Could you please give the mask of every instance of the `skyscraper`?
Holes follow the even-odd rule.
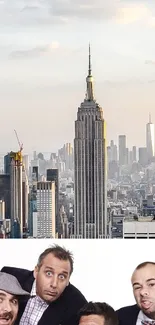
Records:
[[[119,144],[119,165],[121,166],[126,164],[126,153],[127,155],[126,148],[126,136],[124,135],[119,135],[119,142],[118,140]]]
[[[11,198],[11,237],[14,238],[22,238],[23,236],[23,201],[22,180],[22,156],[21,151],[17,151],[19,152],[11,152],[10,155],[11,160],[10,173],[10,178]]]
[[[53,182],[48,181],[44,182],[38,182],[37,185],[37,212],[33,212],[33,237],[42,237],[42,238],[46,237],[51,238],[55,238],[55,232],[56,234],[55,225],[55,183]]]
[[[59,207],[59,170],[57,169],[47,169],[47,181],[54,182],[55,182],[55,217],[56,233],[57,231],[59,235],[61,231],[60,228],[60,224]]]
[[[155,146],[154,141],[154,125],[151,121],[151,114],[149,114],[149,121],[146,125],[146,144],[147,152],[148,160],[150,160],[154,155]]]
[[[106,150],[105,127],[105,122],[103,116],[103,110],[94,98],[93,79],[91,68],[91,62],[90,45],[89,48],[89,64],[88,75],[86,79],[87,88],[86,91],[86,97],[78,109],[77,118],[75,122],[74,156],[75,184],[75,215],[74,230],[75,238],[106,238],[107,209],[106,204],[107,193],[106,182]]]

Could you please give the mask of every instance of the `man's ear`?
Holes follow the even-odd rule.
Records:
[[[39,271],[38,266],[35,266],[33,273],[34,278],[36,279],[38,272]]]

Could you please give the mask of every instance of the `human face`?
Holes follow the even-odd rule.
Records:
[[[138,305],[143,312],[149,317],[153,319],[155,319],[155,265],[151,264],[147,264],[146,266],[134,271],[131,281],[132,281],[133,291],[135,299]]]
[[[105,323],[104,317],[101,315],[91,314],[93,315],[89,315],[83,316],[80,318],[79,325],[104,325]]]
[[[58,299],[59,297],[63,292],[66,287],[69,283],[70,274],[71,268],[69,260],[64,261],[57,258],[51,253],[50,253],[43,259],[41,267],[36,266],[34,272],[34,276],[36,280],[36,291],[38,295],[39,296],[44,300],[50,303]]]
[[[15,296],[4,291],[0,290],[0,325],[13,325],[16,319],[18,311],[19,306],[18,304],[18,300]]]

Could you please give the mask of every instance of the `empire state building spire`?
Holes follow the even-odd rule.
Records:
[[[89,45],[89,64],[88,71],[88,75],[86,79],[87,87],[86,96],[86,100],[91,101],[95,100],[94,99],[93,86],[93,79],[91,67],[91,58],[90,43]]]

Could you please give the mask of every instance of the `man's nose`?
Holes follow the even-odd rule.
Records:
[[[149,292],[147,288],[145,287],[143,288],[141,288],[140,293],[141,296],[148,296],[149,294]]]
[[[52,278],[51,285],[51,287],[56,288],[58,283],[58,279],[56,275],[55,274]]]
[[[5,300],[3,303],[3,307],[4,311],[11,312],[12,310],[11,305],[9,301]]]

